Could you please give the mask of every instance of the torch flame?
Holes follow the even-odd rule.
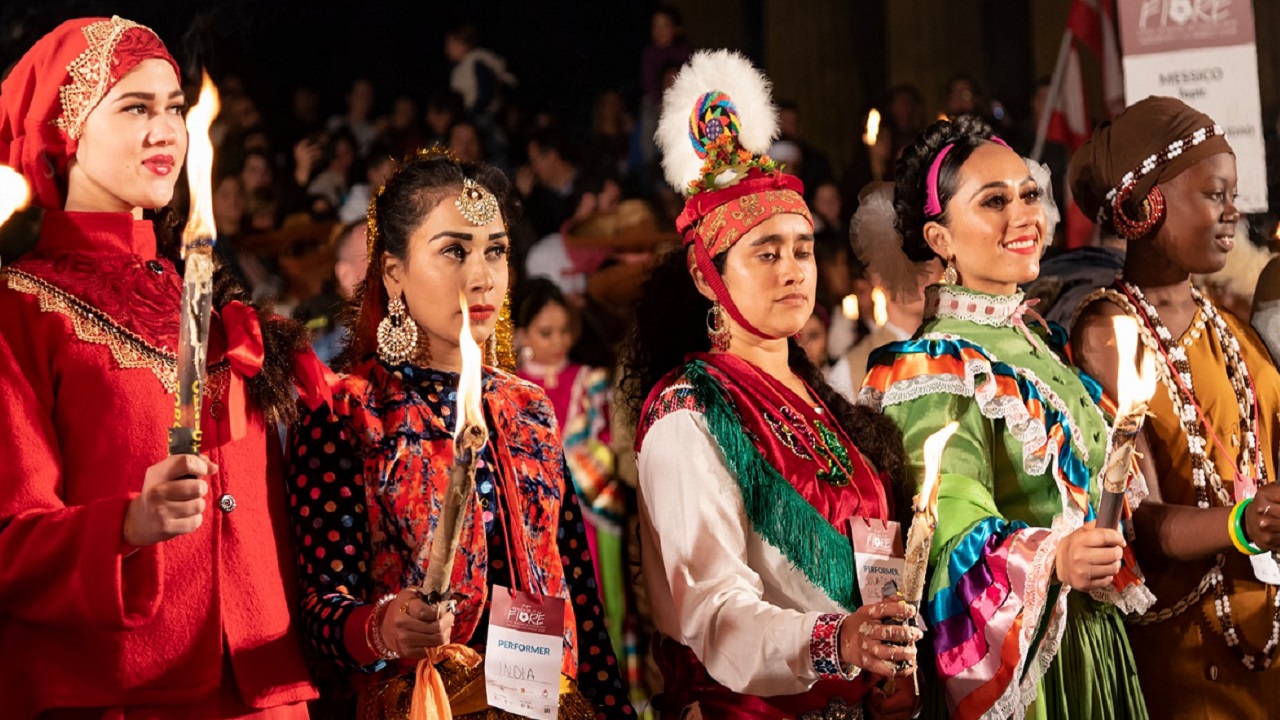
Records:
[[[459,292],[463,320],[459,340],[459,346],[462,359],[462,367],[459,382],[457,400],[457,422],[454,435],[455,441],[460,437],[464,428],[469,425],[485,428],[482,401],[482,356],[481,349],[472,336],[469,318],[470,313],[465,295]]]
[[[884,327],[888,320],[887,313],[887,298],[885,293],[881,288],[877,287],[872,290],[873,312],[873,319],[876,327]]]
[[[217,90],[206,72],[203,76],[203,82],[197,103],[191,109],[186,118],[188,137],[187,176],[190,193],[191,211],[182,235],[182,255],[185,259],[188,252],[202,248],[206,251],[211,248],[217,234],[214,222],[212,181],[213,149],[208,131],[219,110],[220,104]]]
[[[1144,351],[1140,367],[1130,359],[1136,356],[1138,345],[1138,329],[1136,320],[1128,316],[1117,316],[1112,319],[1119,359],[1117,382],[1118,386],[1118,401],[1117,417],[1127,414],[1136,406],[1147,403],[1155,393],[1157,379],[1153,353]]]
[[[851,294],[844,297],[842,301],[842,313],[845,318],[851,321],[856,321],[860,318],[859,311],[858,298],[856,294]]]
[[[877,109],[872,108],[867,115],[866,126],[863,136],[863,142],[869,147],[874,147],[877,142],[881,116]]]
[[[958,422],[953,421],[927,438],[923,447],[925,471],[924,481],[916,500],[915,512],[924,512],[936,519],[936,510],[940,485],[940,465],[943,452],[948,441],[958,428]]]
[[[8,166],[0,165],[0,224],[4,223],[15,212],[27,206],[30,199],[30,188],[21,174]]]

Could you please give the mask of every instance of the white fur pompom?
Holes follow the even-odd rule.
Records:
[[[777,133],[777,112],[771,98],[771,84],[767,77],[755,68],[745,56],[730,50],[698,51],[680,71],[671,88],[665,92],[655,140],[661,152],[665,178],[678,193],[688,194],[690,183],[701,178],[704,160],[699,154],[691,134],[691,120],[705,94],[717,91],[727,96],[738,119],[737,146],[755,155],[766,153]]]
[[[1041,203],[1044,208],[1046,223],[1046,234],[1042,247],[1042,252],[1047,251],[1053,244],[1055,230],[1061,218],[1061,214],[1054,197],[1050,170],[1047,166],[1028,157],[1023,157],[1029,172],[1041,191]]]
[[[896,212],[893,205],[894,187],[893,182],[875,182],[864,187],[860,194],[860,204],[850,223],[851,242],[856,256],[879,280],[880,284],[895,300],[906,302],[918,296],[923,266],[908,259],[902,248],[902,238],[896,228]]]

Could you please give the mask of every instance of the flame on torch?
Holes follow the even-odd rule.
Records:
[[[469,425],[485,428],[482,401],[482,351],[472,336],[469,318],[470,313],[465,295],[460,291],[459,296],[463,320],[459,340],[459,346],[462,359],[462,367],[459,380],[457,405],[458,409],[454,438],[458,442],[464,429]]]
[[[883,289],[877,287],[872,290],[873,314],[873,321],[877,327],[884,327],[888,320],[887,313],[887,297]]]
[[[21,174],[8,166],[0,165],[0,224],[2,224],[17,211],[26,207],[30,199],[30,188]]]
[[[842,301],[842,313],[845,318],[851,321],[857,321],[860,316],[857,294],[851,294],[844,297]]]
[[[220,108],[218,91],[205,71],[198,100],[186,117],[188,137],[187,175],[190,192],[191,211],[182,235],[182,258],[186,258],[188,252],[201,248],[210,249],[217,233],[214,222],[212,180],[213,148],[209,135],[209,129]]]
[[[1127,414],[1140,405],[1145,405],[1154,394],[1157,382],[1153,353],[1144,351],[1140,366],[1131,360],[1136,357],[1138,346],[1138,329],[1136,319],[1128,316],[1117,316],[1112,319],[1119,359],[1118,376],[1117,418]]]
[[[881,116],[877,109],[873,108],[869,111],[867,117],[865,131],[862,138],[865,145],[869,147],[874,147],[877,142]]]
[[[947,443],[958,428],[958,422],[953,421],[927,438],[923,450],[924,454],[925,474],[924,482],[916,499],[915,512],[924,512],[931,516],[931,520],[936,520],[936,510],[940,485],[940,467],[942,455]]]
[[[908,603],[918,606],[923,596],[924,582],[937,521],[937,508],[940,485],[940,467],[942,455],[948,441],[958,428],[958,422],[951,422],[927,438],[923,446],[924,460],[924,478],[918,493],[913,500],[913,516],[908,532],[901,594]]]

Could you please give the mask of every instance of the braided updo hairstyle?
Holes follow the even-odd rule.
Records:
[[[957,188],[959,170],[976,149],[997,134],[981,117],[965,115],[952,120],[941,120],[932,124],[903,153],[896,163],[894,202],[897,228],[903,239],[903,250],[909,259],[915,262],[924,262],[938,257],[925,240],[923,230],[927,222],[931,220],[945,225],[948,220],[946,209]],[[927,178],[931,164],[939,152],[949,144],[954,146],[943,160],[938,176],[938,197],[944,212],[940,217],[926,218]]]
[[[409,252],[410,236],[442,201],[461,193],[465,179],[472,179],[496,197],[504,224],[508,226],[519,220],[520,204],[509,180],[502,171],[488,164],[464,162],[446,151],[434,148],[413,153],[400,162],[370,203],[368,263],[366,275],[353,297],[345,313],[344,323],[349,331],[349,344],[335,364],[337,368],[348,368],[376,350],[376,329],[385,315],[389,298],[383,280],[383,270],[386,253],[405,261]]]

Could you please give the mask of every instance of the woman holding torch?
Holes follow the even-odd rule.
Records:
[[[1065,361],[1061,336],[1028,327],[1029,307],[1016,286],[1037,277],[1041,252],[1050,242],[1048,173],[1027,164],[979,119],[967,116],[931,125],[897,163],[894,211],[879,219],[860,218],[859,231],[892,235],[899,251],[878,253],[876,272],[883,278],[901,278],[891,290],[910,293],[919,274],[909,265],[940,258],[946,267],[942,284],[927,287],[924,322],[914,338],[874,352],[860,398],[879,407],[902,428],[911,467],[924,466],[924,437],[948,420],[959,423],[941,461],[937,529],[929,559],[931,578],[921,613],[933,635],[935,682],[927,717],[1146,718],[1119,608],[1143,610],[1151,598],[1122,556],[1124,541],[1118,530],[1095,527],[1093,520],[1108,443],[1108,422],[1097,405],[1098,387]]]
[[[898,683],[901,694],[888,697],[874,689],[883,679],[914,672],[916,627],[890,623],[915,616],[902,601],[863,602],[856,577],[849,525],[892,517],[890,481],[902,468],[902,449],[895,429],[876,414],[852,406],[828,386],[794,338],[813,312],[816,283],[813,226],[798,183],[764,154],[776,132],[767,79],[735,52],[696,53],[666,95],[658,134],[668,181],[687,197],[678,225],[686,247],[662,259],[644,288],[624,372],[623,390],[638,420],[642,563],[656,626],[655,655],[663,674],[662,718],[862,718],[866,699],[874,717],[909,717],[914,701],[911,682]]]
[[[169,203],[188,149],[184,99],[176,63],[152,30],[117,17],[69,20],[38,41],[0,84],[0,159],[22,173],[45,217],[36,249],[0,272],[0,398],[5,428],[0,440],[0,691],[8,718],[306,718],[305,701],[315,696],[291,622],[294,580],[288,557],[281,458],[273,427],[294,412],[295,350],[307,347],[301,327],[258,314],[224,270],[214,274],[210,292],[214,321],[197,358],[210,379],[196,430],[204,453],[166,455],[166,430],[174,424],[183,261],[172,237]]]
[[[566,470],[552,407],[541,389],[493,366],[511,331],[498,323],[508,287],[509,225],[517,209],[508,179],[493,167],[460,162],[445,151],[431,149],[403,160],[369,207],[369,270],[350,317],[351,343],[341,361],[348,374],[330,406],[305,414],[292,431],[289,476],[303,597],[304,630],[313,650],[344,669],[371,673],[359,683],[361,718],[408,718],[424,707],[442,707],[465,717],[508,717],[485,703],[484,667],[477,662],[497,619],[489,612],[499,586],[565,604],[559,718],[624,717],[632,715],[604,624],[581,512]],[[478,346],[490,349],[483,370]]]
[[[1222,310],[1191,286],[1189,276],[1220,271],[1233,247],[1237,221],[1235,158],[1221,129],[1207,116],[1176,99],[1155,97],[1140,101],[1100,127],[1071,161],[1072,192],[1084,211],[1129,241],[1124,270],[1113,286],[1086,299],[1072,330],[1077,359],[1111,392],[1124,393],[1119,362],[1132,363],[1132,358],[1117,358],[1113,317],[1131,318],[1149,355],[1154,355],[1158,386],[1150,402],[1151,413],[1137,442],[1150,496],[1135,513],[1136,545],[1158,605],[1130,625],[1129,633],[1143,686],[1161,689],[1147,698],[1153,716],[1164,718],[1272,718],[1280,704],[1280,665],[1273,662],[1280,639],[1279,578],[1271,552],[1280,547],[1280,488],[1275,484],[1280,378],[1261,340],[1247,324]]]

